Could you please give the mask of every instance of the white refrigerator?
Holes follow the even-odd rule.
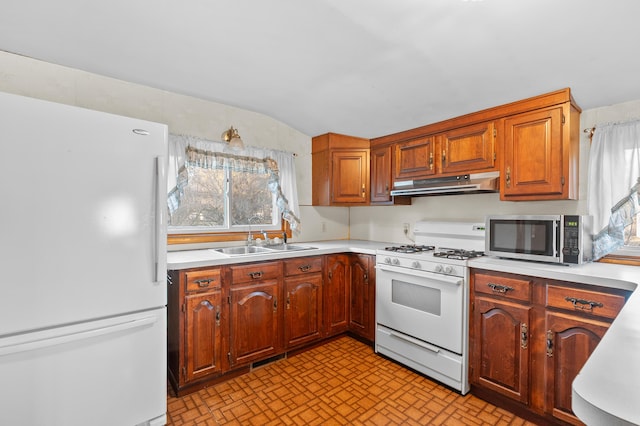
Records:
[[[167,129],[165,125],[14,95],[0,93],[0,292],[0,425],[160,425],[166,422],[166,182]]]

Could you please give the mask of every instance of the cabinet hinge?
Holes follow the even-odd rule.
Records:
[[[497,156],[495,151],[493,154],[493,161],[496,161]]]
[[[565,183],[565,178],[563,175],[561,178],[561,185],[563,185],[564,187]]]
[[[565,124],[566,119],[564,113],[562,116],[562,124]]]
[[[186,369],[183,365],[182,369],[182,373],[183,377],[186,377]]]
[[[227,355],[228,361],[231,362],[231,352],[228,352]]]
[[[227,296],[227,303],[230,304],[231,304],[231,296],[229,296],[231,295]]]
[[[497,129],[494,128],[493,131],[493,136],[494,138],[497,137]]]
[[[181,310],[183,313],[186,312],[186,304],[182,304],[181,306]]]

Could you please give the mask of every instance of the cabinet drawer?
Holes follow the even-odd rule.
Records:
[[[501,275],[479,273],[475,273],[475,292],[494,295],[504,297],[510,299],[524,301],[530,301],[531,297],[531,291],[532,281],[525,277],[520,277]]]
[[[200,291],[221,287],[221,275],[219,267],[218,269],[211,269],[196,271],[190,271],[185,273],[186,290],[187,292]]]
[[[546,306],[595,315],[610,319],[614,319],[622,308],[625,302],[625,298],[623,295],[613,294],[596,290],[579,289],[553,285],[548,285],[546,293]]]
[[[284,266],[285,276],[288,276],[304,274],[319,272],[322,272],[322,257],[305,257],[301,258],[288,259],[284,261]]]
[[[236,284],[243,283],[261,281],[269,279],[279,279],[282,275],[282,267],[281,262],[263,262],[248,265],[232,266],[230,267],[232,279],[232,284]]]

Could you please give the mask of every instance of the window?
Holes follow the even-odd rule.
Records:
[[[640,260],[640,234],[638,228],[638,220],[640,213],[639,197],[640,185],[640,120],[631,122],[606,124],[596,127],[593,136],[589,162],[589,180],[588,211],[594,218],[594,259],[611,256]]]
[[[169,244],[175,244],[244,239],[247,232],[291,230],[298,233],[300,226],[294,155],[288,152],[262,148],[248,147],[241,151],[228,151],[225,143],[208,141],[189,136],[169,135],[168,203],[169,213]]]
[[[276,198],[268,188],[269,174],[258,174],[249,172],[204,168],[189,163],[186,167],[189,178],[180,200],[180,204],[170,217],[169,228],[171,233],[242,231],[257,230],[281,230],[280,216],[276,204]]]

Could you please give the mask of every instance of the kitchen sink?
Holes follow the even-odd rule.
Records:
[[[235,247],[226,247],[222,248],[214,249],[213,250],[223,254],[232,255],[243,255],[265,253],[273,251],[265,247],[253,246],[237,246]]]
[[[314,249],[315,247],[287,244],[276,244],[278,245],[262,246],[240,246],[228,247],[213,249],[212,250],[226,255],[233,256],[256,254],[263,254],[281,251],[292,251]]]
[[[315,247],[297,245],[289,244],[285,243],[285,244],[272,245],[268,246],[268,249],[276,251],[287,251],[302,250],[315,249]]]

